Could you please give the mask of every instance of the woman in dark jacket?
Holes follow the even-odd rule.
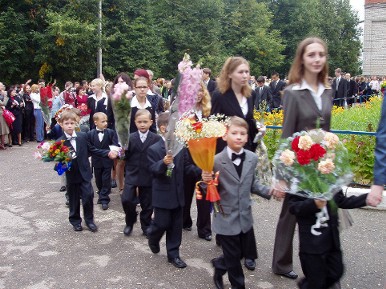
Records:
[[[12,112],[15,117],[15,121],[12,123],[12,127],[11,132],[9,135],[9,145],[13,144],[14,145],[18,144],[20,147],[22,144],[21,140],[22,124],[22,108],[24,107],[24,103],[21,97],[17,94],[15,86],[11,86],[9,90],[8,89],[8,94],[9,98],[6,107],[7,109]]]

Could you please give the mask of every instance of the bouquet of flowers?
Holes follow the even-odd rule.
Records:
[[[114,93],[112,96],[112,106],[114,114],[115,120],[115,126],[119,141],[121,145],[122,149],[126,149],[129,144],[129,133],[130,121],[131,107],[130,103],[133,95],[130,87],[125,83],[118,83],[114,85]]]
[[[49,127],[51,124],[51,120],[50,105],[49,100],[47,96],[41,96],[41,101],[39,105],[40,105],[42,114],[45,124]]]
[[[54,168],[57,172],[60,177],[65,171],[71,170],[71,162],[74,157],[73,156],[70,150],[70,148],[64,145],[64,140],[59,141],[49,141],[40,143],[37,148],[38,150],[34,153],[35,159],[40,159],[45,162],[49,162],[56,161]]]
[[[341,186],[349,184],[352,178],[347,151],[343,144],[335,134],[320,129],[316,129],[307,132],[303,131],[299,133],[295,133],[292,137],[287,138],[280,146],[274,157],[273,163],[275,167],[274,171],[276,179],[281,179],[286,181],[289,187],[287,193],[298,195],[308,198],[322,199],[328,201],[332,199],[335,193],[341,190]],[[312,235],[321,235],[315,229],[328,226],[326,222],[329,218],[327,208],[323,207],[321,211],[316,214],[316,222],[311,228]]]
[[[190,111],[184,113],[176,125],[175,134],[178,140],[187,146],[195,164],[204,171],[212,171],[214,166],[214,159],[216,147],[216,141],[218,137],[222,137],[226,132],[228,126],[226,126],[228,119],[221,115],[211,116],[198,121],[196,115]],[[223,212],[220,203],[220,197],[216,187],[218,184],[218,171],[214,180],[207,184],[206,200],[212,202],[214,206],[215,212]],[[198,189],[199,181],[196,186],[197,199],[202,199],[202,195]]]
[[[343,144],[335,134],[320,129],[316,129],[307,132],[303,131],[299,133],[295,133],[292,137],[287,138],[280,146],[273,159],[275,178],[285,180],[289,186],[289,193],[298,195],[309,198],[315,198],[327,200],[331,200],[334,194],[340,190],[342,186],[349,184],[352,178],[352,173],[349,164],[349,159],[347,151]]]

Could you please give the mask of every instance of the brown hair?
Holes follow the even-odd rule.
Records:
[[[326,43],[321,39],[317,37],[310,37],[305,39],[299,43],[296,52],[295,57],[289,72],[288,76],[289,84],[296,83],[300,83],[304,75],[303,57],[307,46],[314,43],[317,43],[322,45],[327,56],[328,52]],[[322,70],[318,75],[318,81],[322,83],[326,86],[329,86],[328,81],[328,63],[327,60]]]
[[[161,126],[167,126],[169,122],[170,113],[168,112],[163,112],[159,114],[157,121],[157,127],[160,129]]]
[[[102,112],[96,112],[93,116],[93,121],[97,121],[103,118],[106,118],[106,120],[108,119],[106,114]]]
[[[152,116],[149,110],[145,109],[139,109],[135,114],[135,119],[136,121],[137,117],[145,115],[149,117],[150,120],[152,120]]]
[[[61,123],[67,120],[72,120],[76,122],[79,122],[79,117],[75,111],[73,110],[65,110],[65,111],[61,113],[59,120],[60,124]]]
[[[236,116],[231,116],[228,122],[228,127],[233,126],[241,127],[246,129],[248,132],[249,128],[248,123],[243,118]]]
[[[221,70],[220,75],[217,82],[217,87],[219,91],[223,94],[231,88],[231,80],[228,76],[236,70],[239,65],[246,64],[249,68],[249,64],[247,60],[242,57],[238,56],[235,57],[229,57],[225,62]],[[252,90],[250,86],[246,85],[242,87],[241,91],[242,95],[247,97],[251,96]]]

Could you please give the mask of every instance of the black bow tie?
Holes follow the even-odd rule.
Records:
[[[102,130],[97,130],[98,134],[100,134],[98,133],[104,134],[104,131]]]
[[[72,140],[76,140],[76,136],[71,136],[66,139],[70,141]]]
[[[237,159],[240,158],[242,162],[243,161],[245,160],[245,152],[244,152],[240,154],[238,154],[232,153],[232,162]]]

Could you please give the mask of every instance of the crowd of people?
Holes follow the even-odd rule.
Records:
[[[0,82],[0,149],[33,141],[40,143],[46,138],[60,139],[70,148],[73,156],[71,169],[66,172],[66,180],[61,190],[66,191],[69,219],[74,231],[83,231],[80,204],[84,208],[84,220],[88,229],[94,233],[99,229],[94,222],[94,190],[91,182],[93,173],[97,189],[98,201],[104,211],[109,209],[111,188],[118,187],[125,216],[123,232],[125,236],[130,236],[137,221],[137,204],[141,205],[140,226],[151,251],[156,254],[160,251],[160,240],[166,232],[167,261],[179,269],[187,266],[180,256],[182,230],[190,231],[193,225],[190,211],[196,182],[201,179],[208,182],[213,180],[213,172],[203,171],[197,167],[186,148],[174,156],[165,149],[165,140],[170,114],[167,109],[176,96],[173,90],[173,80],[153,79],[152,71],[138,68],[133,74],[133,81],[127,73],[119,73],[113,81],[107,81],[101,76],[91,81],[74,82],[66,81],[63,92],[53,83],[46,86],[43,79],[30,86],[31,80],[22,85],[12,85],[7,88]],[[328,221],[328,226],[322,229],[323,239],[305,233],[315,221],[315,213],[324,207],[331,208],[325,201],[301,198],[287,194],[286,183],[281,180],[270,187],[260,184],[255,172],[257,162],[255,137],[259,130],[253,117],[253,111],[265,104],[264,110],[271,111],[283,108],[284,116],[282,137],[286,138],[299,131],[319,127],[329,131],[332,105],[347,106],[366,100],[367,95],[380,92],[381,88],[376,77],[368,85],[365,78],[353,78],[338,68],[334,79],[328,79],[327,46],[320,38],[308,38],[300,43],[287,79],[281,80],[278,73],[272,73],[271,78],[250,76],[249,62],[241,57],[228,57],[215,81],[209,68],[204,68],[196,102],[192,112],[198,120],[213,114],[222,114],[231,118],[226,133],[216,144],[215,171],[220,171],[219,190],[224,213],[211,218],[211,203],[205,200],[197,200],[197,231],[200,238],[209,242],[216,233],[216,243],[223,249],[223,255],[213,259],[215,288],[224,288],[223,275],[227,272],[232,288],[245,288],[244,276],[240,260],[244,259],[246,269],[254,270],[256,266],[257,252],[249,194],[255,193],[269,200],[272,196],[284,200],[277,227],[272,266],[273,273],[292,279],[299,278],[293,270],[293,237],[296,224],[300,227],[300,259],[304,277],[298,284],[300,288],[339,288],[339,281],[343,273],[343,263],[337,228],[337,215]],[[131,89],[130,142],[123,159],[119,159],[116,148],[120,146],[116,132],[112,98],[114,85],[124,83]],[[340,192],[334,198],[338,207],[355,208],[367,205],[376,206],[381,200],[381,187],[386,181],[377,177],[377,184],[369,194],[347,198]],[[11,112],[14,118],[13,122],[7,122],[5,111]],[[91,154],[91,166],[88,158]]]

